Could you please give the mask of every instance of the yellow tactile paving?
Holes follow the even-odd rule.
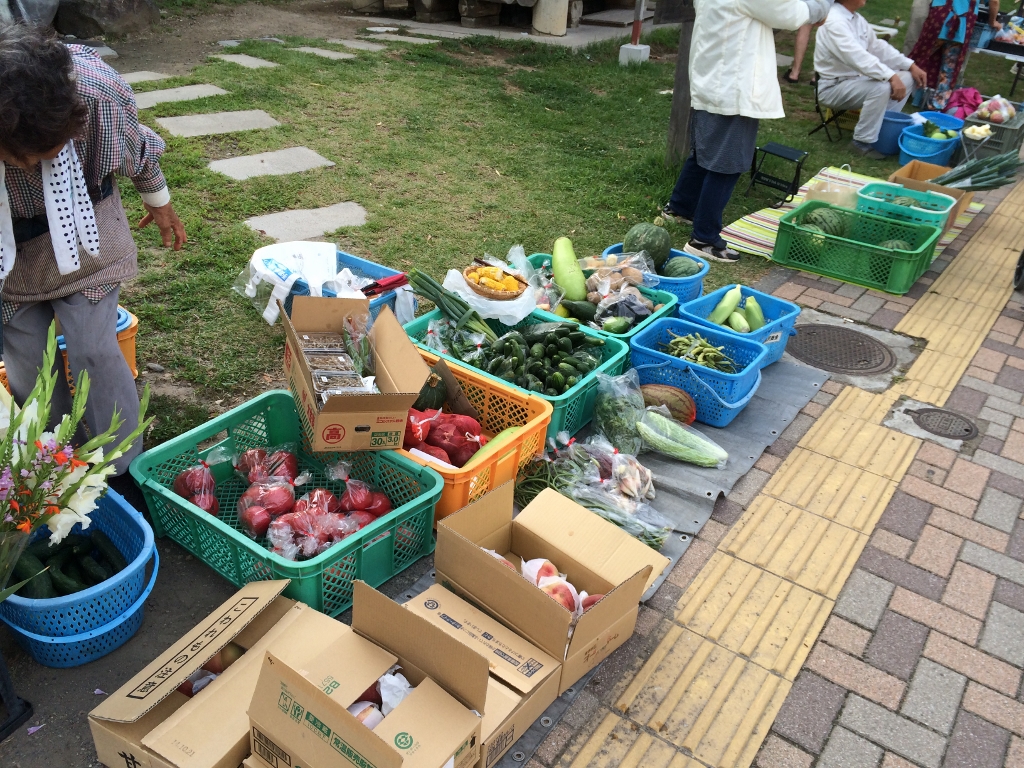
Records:
[[[894,386],[892,391],[900,395],[904,395],[919,402],[931,404],[940,407],[944,406],[951,393],[951,389],[945,389],[918,381],[904,381]]]
[[[830,599],[835,599],[868,540],[867,535],[777,500],[759,498],[736,524],[719,546],[721,550]]]
[[[717,552],[711,571],[720,575],[711,591],[699,586],[691,586],[678,602],[677,621],[696,633],[790,680],[794,679],[811,648],[804,639],[819,632],[832,608],[831,601],[749,564]]]
[[[922,441],[880,426],[900,395],[943,406],[1009,297],[1009,282],[1024,236],[1024,185],[1017,186],[895,329],[929,342],[903,380],[879,396],[848,386],[811,428],[732,529],[678,602],[675,623],[615,705],[624,716],[609,714],[571,762],[573,766],[625,766],[629,768],[749,768],[796,675],[884,509]]]
[[[805,435],[797,445],[807,449],[882,476],[892,478],[902,477],[908,468],[921,441],[843,412],[833,412],[830,408]]]
[[[890,391],[877,394],[872,393],[853,387],[847,387],[836,398],[830,406],[829,410],[853,415],[862,420],[877,424],[881,424],[889,411],[899,397]]]
[[[942,354],[941,352],[929,348],[922,352],[906,374],[907,381],[921,382],[940,389],[951,391],[956,384],[962,377],[970,363],[970,358],[966,358]]]
[[[872,531],[898,485],[895,481],[821,455],[798,446],[771,478],[754,504],[767,503],[770,496],[815,514],[831,519],[840,524],[865,533]]]

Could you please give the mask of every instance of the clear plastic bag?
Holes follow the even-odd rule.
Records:
[[[605,482],[610,482],[617,491],[630,498],[654,500],[655,494],[652,473],[633,455],[620,452],[605,438],[599,435],[591,435],[582,446],[598,463],[601,469],[601,479]]]
[[[626,497],[599,486],[581,486],[574,489],[572,498],[579,504],[622,529],[631,536],[656,550],[660,550],[674,528],[674,524],[648,504],[631,500]]]
[[[672,418],[665,406],[647,408],[637,426],[644,443],[645,448],[677,460],[705,467],[724,469],[728,461],[728,453],[716,443],[699,431]]]
[[[345,318],[341,334],[345,345],[345,350],[352,359],[357,372],[360,376],[367,377],[375,375],[375,359],[369,334],[373,322],[368,310],[364,313],[352,314]]]
[[[638,374],[633,368],[619,376],[610,376],[597,372],[598,385],[594,409],[594,428],[597,434],[604,436],[619,452],[634,455],[639,454],[643,448],[643,442],[636,425],[643,417],[646,407],[640,386]]]
[[[578,260],[580,268],[592,272],[588,279],[588,291],[592,281],[610,280],[612,290],[617,290],[624,284],[652,287],[660,283],[653,262],[645,251],[632,253],[625,253],[593,256]]]
[[[289,443],[271,447],[249,449],[233,457],[233,464],[236,472],[250,483],[255,483],[267,480],[271,478],[279,478],[290,481],[296,480],[300,474],[295,444]]]
[[[597,305],[597,309],[592,326],[613,333],[620,333],[624,330],[615,330],[611,322],[614,318],[624,318],[628,324],[626,331],[635,327],[649,318],[654,313],[655,305],[651,300],[644,296],[634,286],[627,286],[618,292],[605,295]]]
[[[450,355],[454,356],[451,350],[452,344],[451,338],[454,327],[452,323],[445,318],[435,320],[431,320],[428,325],[428,329],[424,341],[425,346],[434,351],[440,354]]]
[[[205,460],[200,460],[197,464],[182,471],[174,479],[172,489],[176,494],[208,513],[216,517],[219,513],[219,503],[216,496],[216,481],[210,468],[231,460],[231,451],[225,447],[218,447],[209,452]]]

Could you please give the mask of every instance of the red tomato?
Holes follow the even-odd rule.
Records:
[[[378,492],[371,492],[371,501],[365,510],[376,518],[384,515],[391,511],[392,507],[389,499],[384,493]]]
[[[359,510],[365,510],[371,502],[371,492],[368,486],[364,482],[357,480],[351,480],[346,484],[346,488],[342,496],[340,502],[340,506],[343,511],[349,512]]]
[[[246,508],[239,514],[239,521],[245,526],[247,531],[251,538],[257,539],[265,536],[271,522],[272,518],[269,512],[264,508],[260,506],[253,505]]]

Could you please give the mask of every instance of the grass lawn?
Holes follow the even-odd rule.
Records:
[[[275,69],[250,70],[212,59],[186,77],[135,86],[140,91],[198,83],[215,83],[231,93],[198,101],[162,105],[142,112],[142,120],[155,128],[155,117],[230,110],[265,109],[284,125],[272,130],[193,139],[169,138],[163,167],[191,242],[179,254],[161,248],[155,227],[139,234],[141,276],[122,290],[122,302],[140,316],[139,363],[159,362],[178,380],[194,385],[204,402],[235,402],[267,388],[265,374],[279,371],[282,349],[281,327],[270,328],[229,286],[262,240],[241,222],[248,217],[295,208],[314,208],[352,199],[368,209],[368,224],[332,237],[345,250],[398,269],[418,266],[437,276],[486,252],[503,256],[513,244],[522,243],[528,252],[548,251],[557,236],[569,235],[582,256],[619,241],[633,223],[653,219],[671,191],[678,169],[664,167],[664,150],[671,97],[658,92],[672,87],[678,32],[660,29],[649,37],[655,59],[643,67],[621,68],[617,62],[618,43],[603,43],[578,53],[527,42],[500,42],[481,37],[429,46],[396,46],[341,62],[289,51],[275,43],[245,42],[236,50],[283,64]],[[816,122],[811,87],[784,85],[787,120],[762,122],[760,141],[773,140],[810,151],[805,178],[824,166],[853,162],[854,170],[884,177],[899,165],[896,159],[874,162],[852,157],[845,141],[829,145],[823,133],[806,135]],[[309,146],[338,165],[301,174],[236,182],[206,169],[209,160],[302,145]],[[205,411],[164,397],[154,405],[161,422],[150,442],[166,439],[204,420]],[[970,63],[967,81],[985,93],[1008,92],[1012,77],[1002,60],[976,55]],[[707,289],[735,281],[754,282],[770,264],[750,256],[737,266],[713,266]],[[743,197],[744,178],[726,213],[727,222],[772,202],[764,191]],[[871,20],[909,15],[910,0],[871,1],[864,11]],[[129,216],[142,217],[141,202],[129,183],[123,189]],[[778,33],[779,52],[791,49],[792,33]],[[687,228],[671,229],[677,247],[686,241]],[[321,41],[291,39],[288,44],[325,44]],[[809,78],[812,50],[805,61]]]

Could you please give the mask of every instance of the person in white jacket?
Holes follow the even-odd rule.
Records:
[[[868,23],[857,11],[866,4],[866,0],[836,0],[823,26],[818,30],[814,62],[819,79],[818,98],[822,105],[836,110],[859,109],[861,113],[850,146],[861,154],[874,159],[884,158],[871,146],[877,141],[886,111],[902,111],[915,83],[922,88],[926,85],[926,75],[914,62],[888,43],[878,39]]]
[[[751,167],[755,150],[759,120],[784,118],[772,28],[795,30],[808,23],[817,24],[826,17],[833,0],[694,0],[696,14],[689,62],[691,86],[691,153],[663,210],[665,216],[694,225],[692,236],[685,248],[686,253],[720,262],[735,263],[741,258],[721,239],[722,215],[740,175]]]

